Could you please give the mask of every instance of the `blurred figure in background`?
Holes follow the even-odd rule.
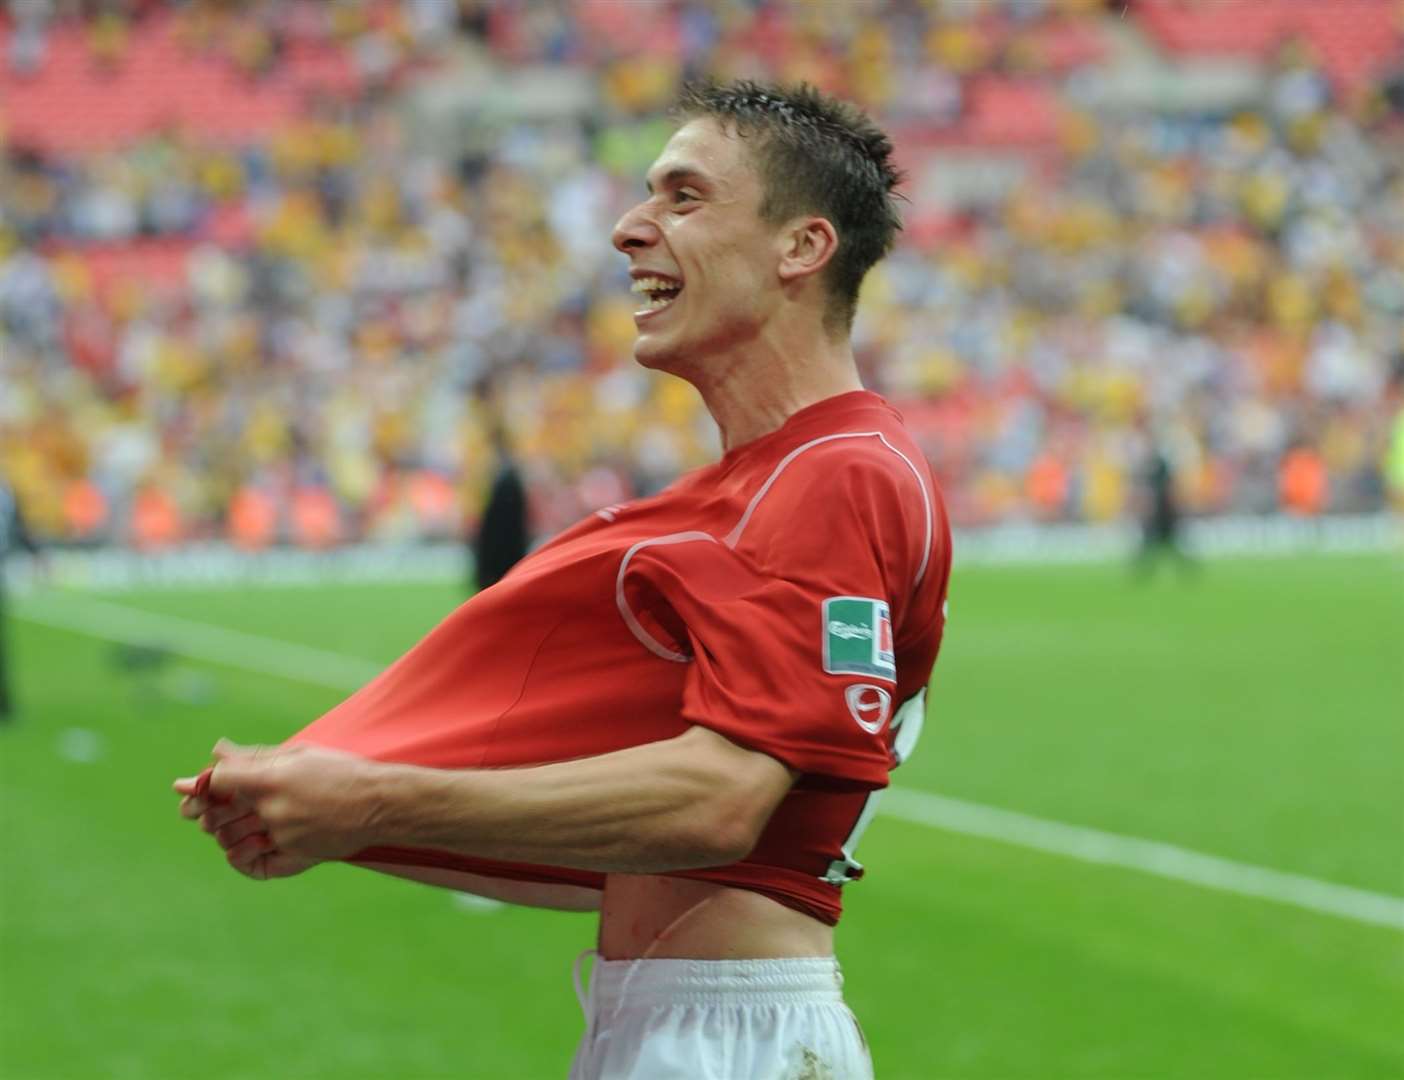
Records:
[[[480,591],[494,585],[526,555],[529,545],[527,494],[519,466],[514,456],[510,438],[500,413],[492,407],[489,429],[495,460],[493,479],[473,544],[476,590]]]
[[[1394,507],[1404,513],[1404,403],[1395,411],[1390,430],[1387,464],[1387,483]]]
[[[1171,455],[1160,432],[1152,431],[1144,463],[1140,472],[1139,511],[1142,530],[1142,542],[1133,565],[1138,580],[1145,580],[1161,556],[1172,556],[1183,571],[1194,569],[1194,563],[1184,546],[1181,528],[1181,512],[1176,490],[1176,475]]]
[[[37,557],[40,552],[28,529],[18,502],[4,477],[0,474],[0,724],[10,721],[13,710],[13,702],[9,691],[6,649],[4,640],[5,624],[6,557],[12,548],[20,548]]]
[[[1305,439],[1297,439],[1280,462],[1278,480],[1280,505],[1288,513],[1296,517],[1312,519],[1319,517],[1326,506],[1329,494],[1327,469],[1320,453]]]

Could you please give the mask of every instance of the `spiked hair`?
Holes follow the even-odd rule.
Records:
[[[752,158],[760,174],[764,193],[760,210],[762,221],[776,225],[796,215],[815,214],[830,220],[839,237],[839,248],[823,274],[831,300],[824,322],[831,332],[851,329],[861,282],[869,269],[888,253],[901,226],[894,190],[903,178],[891,161],[893,147],[887,135],[856,107],[826,95],[806,83],[793,88],[744,80],[723,84],[707,81],[686,84],[671,112],[678,123],[710,117],[742,138],[753,138]]]

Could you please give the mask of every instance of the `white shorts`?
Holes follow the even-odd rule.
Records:
[[[865,1080],[873,1078],[871,1059],[861,1030],[842,998],[842,975],[834,957],[727,961],[654,959],[595,962],[587,995],[581,992],[577,959],[576,988],[585,1015],[586,1028],[571,1069],[570,1080]]]

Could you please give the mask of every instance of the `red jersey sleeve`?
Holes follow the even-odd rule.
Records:
[[[892,757],[889,721],[897,705],[926,685],[939,641],[944,578],[922,581],[946,561],[931,556],[944,531],[935,527],[933,502],[907,459],[878,446],[815,451],[799,459],[759,497],[732,535],[722,538],[690,532],[643,542],[630,552],[621,571],[619,601],[644,643],[667,659],[690,663],[682,701],[683,720],[711,728],[743,746],[769,754],[797,771],[845,786],[868,788],[886,785]]]

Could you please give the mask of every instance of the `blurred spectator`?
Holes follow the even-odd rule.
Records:
[[[11,35],[7,52],[7,62],[12,73],[21,77],[31,74],[41,67],[45,59],[47,25],[53,14],[53,0],[13,0],[9,8],[12,25]]]
[[[1177,480],[1170,453],[1163,440],[1151,433],[1139,477],[1138,501],[1142,532],[1142,543],[1134,565],[1139,576],[1144,576],[1153,568],[1156,561],[1165,556],[1173,557],[1182,570],[1192,567],[1191,557],[1185,548],[1181,531],[1181,514]]]
[[[487,500],[480,518],[473,544],[476,590],[485,589],[496,583],[527,554],[529,547],[528,508],[527,495],[520,468],[513,454],[509,439],[500,421],[489,422],[494,454],[494,473]]]
[[[21,509],[5,479],[0,475],[0,725],[11,720],[13,704],[8,681],[7,654],[5,641],[6,623],[5,603],[6,589],[5,563],[7,554],[12,550],[22,549],[35,556],[39,555],[39,549],[28,529]]]
[[[1389,69],[1343,75],[1289,34],[1264,71],[1261,103],[1231,113],[1086,111],[1067,90],[1104,55],[1107,29],[1153,36],[1163,5],[1139,4],[1125,20],[1098,3],[950,5],[630,4],[350,0],[344,3],[103,3],[87,7],[20,0],[0,34],[8,64],[0,89],[34,87],[80,43],[117,93],[152,49],[195,80],[207,70],[237,73],[203,123],[158,123],[117,144],[97,136],[75,148],[0,144],[0,458],[36,530],[64,541],[159,546],[218,536],[248,546],[450,536],[498,475],[489,432],[464,391],[492,373],[544,534],[611,503],[657,489],[714,453],[717,435],[689,389],[633,367],[631,301],[608,231],[665,131],[654,115],[687,73],[811,79],[868,105],[898,132],[913,199],[902,245],[867,281],[854,340],[868,382],[902,408],[942,478],[956,525],[1123,518],[1136,514],[1138,417],[1153,411],[1171,439],[1184,514],[1369,511],[1403,488],[1397,399],[1389,388],[1388,359],[1404,351],[1404,116]],[[507,124],[451,155],[416,141],[400,91],[439,56],[504,72],[534,62],[588,76],[590,108]],[[969,147],[989,149],[972,191],[948,194]]]
[[[1279,474],[1280,505],[1291,514],[1304,517],[1314,517],[1321,513],[1327,502],[1328,490],[1327,471],[1320,455],[1310,445],[1297,445],[1282,458]]]

